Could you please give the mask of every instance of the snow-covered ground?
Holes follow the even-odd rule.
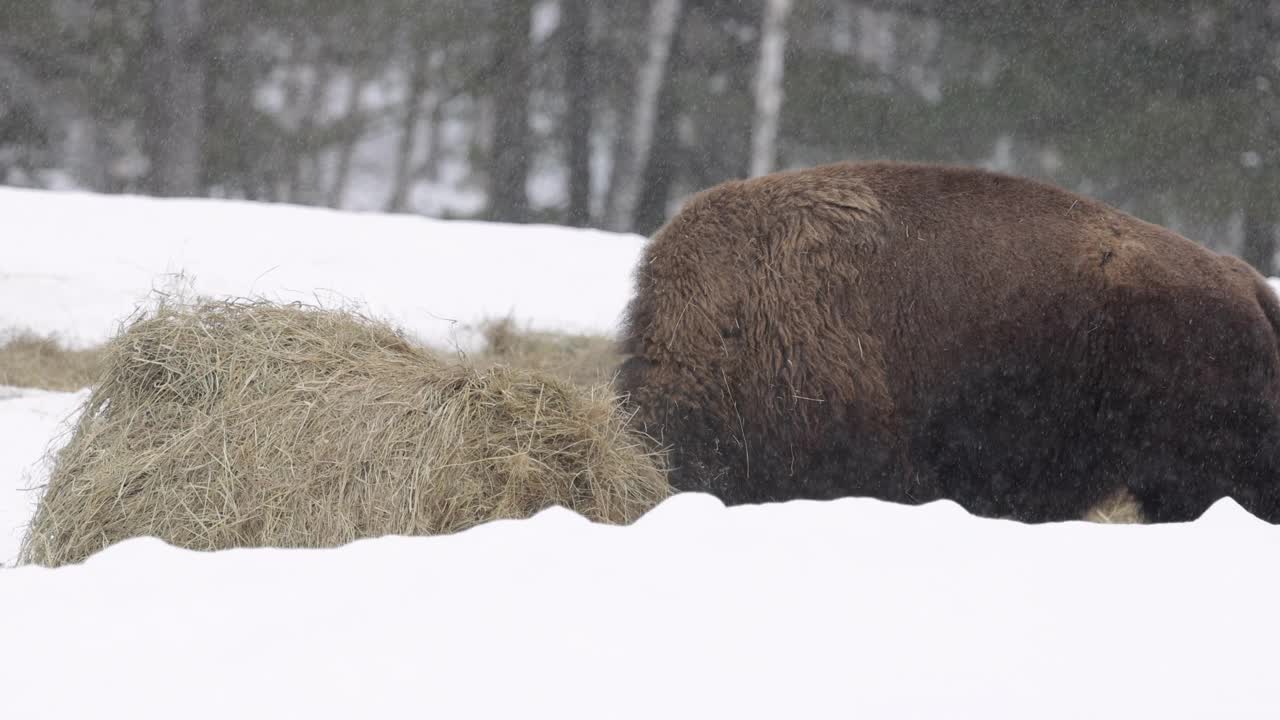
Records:
[[[909,508],[862,499],[726,509],[708,496],[686,495],[671,499],[630,528],[600,527],[562,510],[437,538],[381,538],[323,551],[244,550],[201,555],[142,538],[112,547],[77,567],[0,569],[0,718],[461,717],[1139,718],[1276,717],[1280,594],[1280,532],[1224,500],[1196,523],[1162,526],[1026,525],[973,518],[949,502]],[[87,343],[102,341],[166,273],[186,272],[200,293],[360,299],[428,341],[450,342],[452,318],[465,322],[510,311],[537,327],[610,330],[627,296],[640,238],[548,228],[522,228],[202,201],[165,201],[0,190],[0,212],[8,229],[0,245],[0,327],[26,327]],[[41,482],[39,461],[84,395],[0,388],[0,560],[9,560],[35,497],[19,488]]]
[[[80,405],[88,392],[62,393],[0,386],[0,568],[11,565],[17,554],[23,532],[39,495],[32,488],[42,482],[46,452],[63,442]],[[0,605],[0,617],[5,612]]]
[[[9,717],[107,718],[735,718],[1274,718],[1280,584],[1273,570],[1280,534],[1226,502],[1195,525],[1176,527],[1024,526],[974,519],[949,502],[913,509],[863,500],[726,509],[704,495],[671,499],[629,529],[598,526],[559,510],[521,522],[497,522],[449,538],[381,538],[326,551],[248,550],[196,555],[143,539],[117,545],[76,568],[11,570],[1,573],[0,705]]]
[[[152,291],[180,289],[206,295],[255,296],[331,304],[355,301],[429,343],[450,347],[469,342],[459,326],[511,314],[535,327],[606,333],[613,329],[632,290],[632,273],[644,238],[591,230],[434,220],[416,216],[351,213],[322,209],[213,200],[172,200],[34,191],[0,188],[0,214],[6,228],[0,251],[0,329],[22,328],[58,335],[74,345],[103,342]]]

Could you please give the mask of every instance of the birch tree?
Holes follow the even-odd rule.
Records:
[[[755,114],[752,130],[750,173],[754,176],[766,174],[773,170],[777,161],[777,151],[776,147],[780,115],[783,99],[784,59],[787,35],[786,24],[791,8],[792,0],[766,0],[762,25],[759,60],[755,82]]]
[[[614,216],[609,218],[611,226],[618,229],[630,229],[640,192],[640,172],[635,171],[635,163],[647,163],[658,119],[658,108],[661,92],[669,74],[669,58],[678,23],[682,16],[682,0],[653,0],[650,13],[647,56],[639,71],[634,109],[631,140],[626,149],[626,157],[616,157],[614,162],[625,162],[632,166],[620,168]]]

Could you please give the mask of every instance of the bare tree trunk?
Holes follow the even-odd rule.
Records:
[[[416,143],[424,96],[428,80],[425,53],[421,50],[415,48],[412,54],[408,89],[405,104],[400,138],[397,147],[394,170],[392,192],[387,204],[387,212],[402,212],[406,210],[409,193],[412,184],[415,166],[413,160],[416,150]]]
[[[632,163],[643,162],[649,157],[659,116],[659,102],[671,70],[669,59],[677,28],[683,17],[684,5],[681,0],[653,0],[650,13],[649,44],[647,58],[639,73],[633,117],[632,134],[628,152]],[[618,175],[619,185],[615,188],[616,196],[615,216],[610,219],[610,226],[624,230],[630,226],[637,212],[641,186],[634,168],[622,168]]]
[[[344,200],[349,180],[352,159],[356,148],[363,134],[363,124],[360,118],[360,95],[363,90],[366,79],[364,70],[353,67],[347,94],[344,100],[343,123],[348,133],[338,149],[333,179],[328,194],[327,203],[329,207],[340,208]]]
[[[316,60],[304,35],[298,32],[293,36],[288,56],[286,76],[283,81],[284,88],[282,108],[286,126],[293,124],[290,120],[293,116],[297,117],[296,127],[284,138],[279,151],[280,159],[271,165],[269,172],[275,176],[280,186],[276,194],[285,202],[295,202],[301,171],[301,157],[304,151],[302,139],[302,126],[304,122],[305,111],[299,109],[307,96],[302,75],[298,68],[304,66],[314,66]]]
[[[437,97],[432,102],[428,120],[427,139],[427,156],[423,162],[420,173],[425,177],[435,181],[439,178],[443,154],[444,135],[445,105],[443,98]]]
[[[667,208],[678,170],[679,144],[676,128],[679,109],[676,89],[672,76],[682,54],[679,32],[675,36],[668,56],[656,109],[657,113],[651,141],[641,176],[640,193],[636,205],[633,228],[636,232],[647,235],[656,230],[666,219]]]
[[[324,114],[328,91],[333,74],[332,64],[323,55],[324,49],[317,46],[310,64],[314,71],[309,87],[306,104],[302,111],[294,145],[293,172],[291,180],[291,201],[307,205],[318,205],[321,200],[321,189],[323,185],[321,158],[322,149],[317,132],[318,122]]]
[[[1277,204],[1272,197],[1273,187],[1266,181],[1264,173],[1258,173],[1249,179],[1249,188],[1247,192],[1243,216],[1243,242],[1242,255],[1244,260],[1249,263],[1260,273],[1268,277],[1275,275],[1277,244],[1276,236],[1277,224]]]
[[[143,142],[151,163],[149,181],[151,191],[158,195],[193,196],[200,194],[202,182],[202,155],[204,135],[206,57],[203,48],[203,0],[156,0],[151,16],[149,32],[151,47],[147,53],[144,70],[148,92]]]
[[[783,99],[784,57],[787,37],[786,22],[792,6],[791,0],[766,0],[760,46],[760,55],[755,84],[755,120],[752,127],[752,143],[750,173],[754,176],[767,174],[775,168],[777,160],[776,142]]]
[[[1275,276],[1275,256],[1276,252],[1275,229],[1274,223],[1246,212],[1244,220],[1244,259],[1260,273],[1268,277]]]
[[[604,205],[601,213],[605,227],[617,231],[627,231],[630,219],[624,216],[621,210],[621,190],[628,173],[634,172],[635,159],[631,155],[631,137],[634,118],[629,106],[616,109],[612,114],[614,135],[611,143],[610,154],[610,165],[604,193]]]
[[[568,151],[567,163],[569,172],[569,199],[566,223],[572,226],[587,226],[590,222],[590,195],[591,187],[590,142],[592,111],[591,103],[592,89],[590,80],[589,59],[591,45],[588,0],[562,0],[562,32],[565,38],[565,76],[568,93],[566,127]]]
[[[1243,258],[1265,277],[1276,275],[1277,228],[1280,223],[1280,203],[1275,196],[1275,186],[1280,177],[1280,151],[1276,150],[1274,140],[1278,131],[1277,118],[1280,103],[1266,84],[1255,84],[1258,94],[1250,107],[1252,114],[1252,131],[1249,145],[1256,149],[1249,153],[1253,158],[1252,166],[1245,169],[1248,186],[1245,195],[1243,222]],[[1250,10],[1243,24],[1257,38],[1274,38],[1280,23],[1280,1],[1265,1],[1244,4]],[[1257,48],[1258,56],[1257,66],[1266,69],[1260,78],[1273,84],[1280,80],[1274,71],[1280,59],[1280,50],[1274,42],[1250,38],[1245,46]]]
[[[529,220],[529,207],[526,186],[530,164],[529,102],[531,93],[531,44],[532,0],[512,0],[500,11],[497,50],[503,56],[494,94],[495,119],[489,166],[488,216],[495,221],[522,222]]]

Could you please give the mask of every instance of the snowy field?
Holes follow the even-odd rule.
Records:
[[[253,296],[327,304],[358,303],[426,342],[444,347],[467,346],[466,324],[509,314],[538,328],[610,333],[631,293],[631,275],[644,239],[637,236],[543,226],[516,226],[213,200],[164,200],[34,191],[0,188],[0,215],[7,227],[0,259],[0,328],[54,333],[72,345],[96,344],[110,337],[124,318],[154,291],[188,290],[207,295]]]
[[[949,502],[913,508],[859,499],[727,509],[705,495],[673,497],[631,528],[605,527],[555,509],[526,521],[493,523],[450,537],[369,539],[335,550],[187,552],[145,538],[117,545],[77,567],[0,569],[0,718],[464,717],[653,718],[1180,718],[1280,716],[1279,531],[1224,500],[1196,523],[1163,526],[1023,525],[974,518]],[[641,238],[541,227],[524,228],[205,201],[170,201],[0,190],[7,232],[0,244],[0,328],[26,328],[90,345],[104,339],[168,273],[185,273],[200,293],[357,299],[431,343],[463,342],[457,325],[508,312],[536,327],[609,332],[628,295]],[[21,488],[41,483],[40,456],[55,443],[84,395],[0,388],[0,561],[11,560],[35,496]]]

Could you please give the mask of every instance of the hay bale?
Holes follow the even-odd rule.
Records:
[[[415,347],[388,327],[352,313],[252,302],[214,302],[184,307],[161,307],[130,326],[105,348],[104,372],[67,447],[60,452],[22,548],[21,561],[53,566],[81,560],[118,540],[151,535],[185,548],[208,550],[247,546],[324,547],[384,534],[423,535],[454,532],[495,518],[523,518],[556,504],[603,523],[630,523],[670,493],[664,470],[644,438],[631,432],[615,395],[606,387],[583,388],[533,372],[500,367],[483,370],[446,363]]]
[[[54,336],[43,336],[28,332],[2,332],[0,336],[0,385],[36,388],[60,391],[78,390],[88,386],[97,375],[101,357],[100,349],[71,349],[65,346]]]

